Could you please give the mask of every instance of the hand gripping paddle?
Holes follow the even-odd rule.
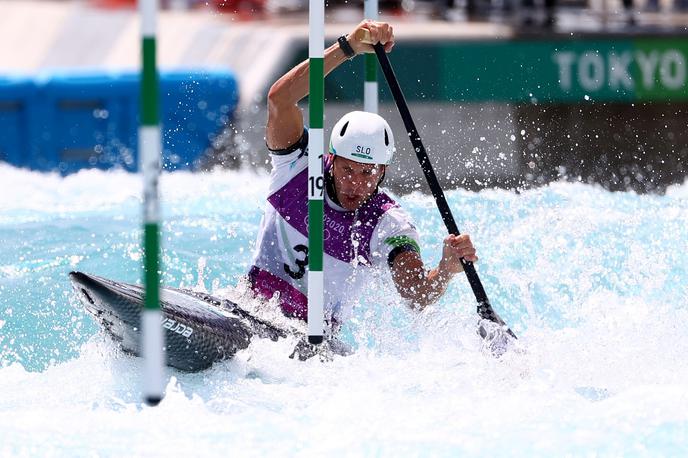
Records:
[[[363,41],[372,44],[401,116],[418,159],[448,232],[455,235],[460,235],[459,230],[427,154],[409,110],[405,99],[384,48],[380,42],[373,45],[368,30],[361,30]],[[477,302],[477,313],[483,319],[495,323],[516,340],[517,337],[493,309],[473,264],[474,263],[461,258],[464,270]],[[481,325],[478,333],[484,338],[493,338],[494,334]]]

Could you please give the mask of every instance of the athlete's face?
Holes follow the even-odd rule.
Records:
[[[354,210],[360,207],[376,190],[385,169],[385,165],[367,164],[361,164],[342,157],[335,157],[332,170],[337,197],[342,207],[348,210]]]

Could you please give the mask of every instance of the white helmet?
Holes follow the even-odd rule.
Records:
[[[388,165],[391,161],[395,149],[392,131],[388,123],[380,116],[373,113],[358,111],[354,111],[344,115],[335,125],[331,134],[329,152],[334,155],[343,157],[359,163]]]

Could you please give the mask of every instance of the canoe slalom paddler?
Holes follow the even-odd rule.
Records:
[[[354,301],[373,287],[371,269],[389,269],[398,293],[416,309],[421,310],[441,297],[453,277],[464,269],[459,258],[477,261],[476,251],[468,234],[446,236],[444,240],[441,259],[436,268],[428,270],[422,260],[418,231],[405,210],[380,188],[395,150],[393,133],[388,123],[378,114],[354,111],[344,115],[332,128],[328,152],[324,159],[325,194],[324,199],[324,268],[325,318],[333,332],[349,317]],[[248,276],[252,289],[259,296],[268,300],[278,294],[280,307],[285,315],[305,320],[307,316],[308,221],[307,214],[308,134],[298,102],[308,95],[309,64],[307,60],[297,65],[274,83],[269,91],[266,141],[272,164],[267,203],[258,236],[253,264]],[[363,53],[373,53],[373,46],[360,41],[360,29],[368,29],[371,42],[381,42],[389,53],[394,45],[393,27],[383,22],[363,21],[349,34],[324,51],[324,70],[326,75],[347,60]]]

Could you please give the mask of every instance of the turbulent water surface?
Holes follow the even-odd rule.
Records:
[[[548,456],[556,455],[677,456],[688,454],[688,236],[688,184],[670,188],[665,196],[612,193],[588,185],[561,183],[519,194],[500,190],[447,192],[459,226],[472,235],[481,259],[476,266],[494,306],[519,336],[520,348],[496,360],[484,351],[475,332],[475,302],[465,279],[457,276],[440,303],[420,315],[406,310],[382,275],[378,287],[361,299],[352,322],[345,328],[345,338],[357,349],[354,355],[326,363],[288,359],[293,343],[256,341],[233,359],[196,375],[170,371],[166,399],[155,409],[141,405],[139,394],[141,361],[119,353],[77,303],[66,276],[71,269],[136,283],[141,276],[140,177],[120,172],[86,171],[63,178],[0,166],[0,394],[0,455],[133,456],[328,454],[388,456],[455,455]],[[231,294],[249,266],[268,178],[251,172],[215,172],[203,175],[177,172],[162,176],[165,284]],[[423,256],[430,265],[437,262],[444,229],[431,197],[415,193],[399,198],[417,222],[423,241]]]

